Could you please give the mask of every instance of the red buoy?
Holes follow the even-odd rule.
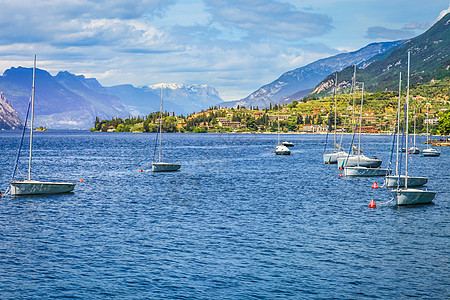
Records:
[[[139,172],[142,173],[143,171],[144,170],[140,169]]]
[[[376,204],[373,198],[372,199],[368,206],[370,208],[376,208]]]
[[[2,197],[1,191],[0,193],[0,197]]]
[[[80,177],[79,182],[83,182],[83,179],[81,178]]]
[[[343,177],[343,174],[341,173],[340,172],[339,177]]]
[[[343,168],[341,167],[339,167],[339,170],[343,170]]]
[[[375,181],[372,186],[373,189],[378,189],[379,187]]]

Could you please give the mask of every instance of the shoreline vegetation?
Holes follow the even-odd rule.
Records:
[[[167,112],[162,113],[162,131],[168,133],[278,133],[278,118],[280,122],[280,129],[281,133],[300,134],[334,132],[334,99],[331,95],[323,98],[312,98],[279,106],[270,104],[269,108],[261,109],[257,107],[244,107],[228,108],[215,106],[205,110],[185,116]],[[432,81],[428,84],[413,87],[410,98],[410,108],[416,108],[416,134],[425,133],[427,122],[432,135],[450,135],[450,79],[438,81]],[[365,102],[361,119],[361,133],[380,134],[391,134],[394,130],[396,116],[397,112],[398,92],[385,91],[374,93],[365,93],[364,98]],[[108,120],[101,120],[97,117],[91,132],[134,132],[139,133],[156,132],[159,119],[159,111],[144,116],[130,117],[125,119],[115,118]],[[361,92],[357,92],[353,101],[353,95],[341,94],[337,95],[337,133],[352,133],[355,126],[358,131],[359,117],[359,108]],[[414,132],[414,114],[410,115],[408,127],[410,133]],[[402,106],[407,95],[402,91]],[[431,104],[428,112],[426,109],[426,102]],[[403,113],[400,120],[402,128],[403,122]],[[353,116],[353,103],[355,99],[355,107]]]

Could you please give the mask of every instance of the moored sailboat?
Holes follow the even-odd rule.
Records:
[[[397,114],[396,123],[397,121],[396,128],[397,135],[396,133],[397,140],[396,145],[396,169],[394,175],[387,175],[385,179],[385,185],[387,188],[404,187],[406,180],[406,175],[399,175],[399,153],[407,151],[400,151],[400,119],[401,97],[401,72],[399,78],[399,94]],[[408,176],[408,185],[413,187],[422,186],[428,182],[428,177],[418,177]],[[408,151],[410,155],[412,151]],[[409,91],[407,93],[409,96]],[[394,149],[391,150],[394,151]]]
[[[429,130],[428,126],[429,122],[428,116],[429,108],[430,103],[427,103],[427,128],[427,148],[422,151],[422,156],[427,157],[435,157],[440,156],[441,152],[434,148],[429,147],[431,142],[429,138]]]
[[[414,126],[413,141],[413,145],[412,147],[408,149],[409,154],[420,154],[420,148],[416,147],[416,109],[414,106]]]
[[[341,146],[337,144],[337,71],[335,77],[334,99],[334,151],[330,153],[325,153],[327,144],[328,137],[328,133],[331,126],[328,124],[327,138],[326,139],[325,143],[325,147],[323,155],[323,160],[325,164],[336,164],[339,157],[343,157],[347,156],[347,153],[342,150],[344,150]],[[330,112],[330,116],[331,118],[331,114]],[[329,120],[330,122],[330,117]]]
[[[388,169],[378,168],[381,164],[381,160],[375,158],[371,159],[365,156],[361,155],[360,145],[361,143],[361,120],[363,103],[364,95],[364,83],[362,83],[361,109],[360,113],[359,134],[359,140],[358,149],[353,149],[358,151],[357,157],[347,157],[345,161],[341,162],[344,167],[344,175],[353,177],[384,176],[390,173]]]
[[[275,148],[275,154],[278,155],[290,155],[291,153],[290,149],[287,146],[280,143],[280,133],[279,114],[277,118],[278,126],[278,142],[276,147]],[[278,114],[279,112],[279,102],[278,104]]]
[[[339,169],[343,169],[345,167],[354,167],[359,166],[371,168],[375,168],[379,167],[382,163],[382,161],[376,157],[370,158],[362,154],[364,152],[361,148],[361,125],[362,109],[361,105],[359,128],[359,136],[358,148],[353,143],[353,139],[350,148],[349,153],[345,153],[338,155],[337,160],[337,164]],[[356,81],[356,66],[355,64],[352,82],[353,96],[353,105],[352,109],[353,113],[352,121],[353,125],[353,138],[356,133],[356,128],[357,124],[355,116],[355,103]]]
[[[404,184],[404,188],[400,188],[400,179],[398,180],[398,184],[396,189],[392,191],[397,199],[397,205],[425,204],[430,203],[435,198],[436,192],[424,190],[408,188],[410,178],[408,176],[408,153],[406,151]],[[410,67],[410,52],[408,52],[408,66],[407,93],[405,107],[406,105],[406,119],[405,124],[409,124],[408,123],[409,99],[409,89]],[[406,125],[406,149],[408,146],[408,129]]]
[[[12,180],[10,183],[10,188],[11,196],[34,195],[47,195],[67,193],[72,192],[76,184],[67,182],[50,182],[31,180],[32,160],[34,118],[35,92],[36,63],[36,55],[34,59],[33,76],[33,80],[31,100],[31,116],[30,137],[29,160],[28,174],[27,179],[23,180]],[[13,174],[13,179],[17,167],[16,163]],[[26,127],[26,123],[24,126]],[[20,154],[20,148],[19,151]]]
[[[161,85],[161,103],[160,110],[158,127],[157,132],[157,140],[158,138],[158,133],[159,135],[159,142],[158,140],[159,147],[158,160],[152,162],[152,172],[170,172],[179,170],[181,166],[181,163],[171,163],[163,162],[161,161],[162,155],[162,120],[163,98],[163,88]]]

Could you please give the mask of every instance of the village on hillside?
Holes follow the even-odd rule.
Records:
[[[162,117],[162,132],[186,132],[201,133],[214,132],[218,133],[227,132],[238,132],[265,133],[269,132],[310,133],[325,133],[329,130],[334,132],[334,114],[336,113],[337,132],[349,133],[355,130],[359,131],[359,123],[361,123],[361,132],[386,134],[393,132],[396,121],[398,102],[398,93],[388,91],[373,93],[364,93],[364,101],[361,115],[361,92],[352,95],[344,94],[337,95],[335,112],[333,95],[320,99],[311,99],[300,102],[295,101],[290,104],[269,106],[269,108],[261,109],[257,107],[243,107],[229,108],[216,106],[187,116],[177,116],[173,113],[163,112]],[[417,133],[425,133],[427,123],[432,133],[442,135],[449,134],[447,126],[440,126],[440,120],[449,119],[449,95],[445,93],[438,93],[429,98],[419,95],[411,95],[409,103],[410,108],[409,123],[409,131],[413,131],[415,122],[415,129]],[[91,131],[114,132],[156,132],[159,122],[159,112],[155,112],[146,116],[141,117],[117,118],[101,121],[97,118]],[[403,110],[405,96],[402,95],[402,109]],[[404,115],[402,110],[400,122],[402,122]]]

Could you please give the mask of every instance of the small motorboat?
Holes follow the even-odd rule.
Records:
[[[289,141],[285,141],[281,143],[283,144],[282,145],[286,146],[287,147],[294,147],[294,143],[288,142]]]

